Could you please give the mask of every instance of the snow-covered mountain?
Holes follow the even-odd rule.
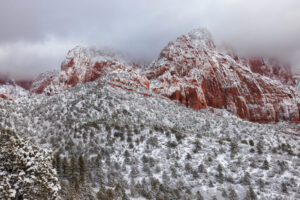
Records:
[[[37,94],[44,93],[49,95],[63,91],[71,87],[88,82],[93,81],[97,79],[103,75],[125,65],[125,61],[123,61],[118,57],[109,52],[97,50],[93,48],[85,48],[78,46],[73,49],[69,51],[66,58],[63,62],[61,66],[61,70],[59,72],[55,71],[49,72],[42,74],[34,81],[30,91]]]
[[[187,106],[196,109],[201,109],[210,106],[216,108],[223,108],[245,119],[257,122],[276,122],[282,120],[298,122],[300,118],[299,112],[300,108],[300,98],[292,86],[284,85],[280,82],[259,74],[252,71],[250,67],[234,59],[229,55],[218,50],[210,36],[206,30],[200,29],[178,38],[174,42],[170,42],[162,51],[159,58],[153,63],[145,74],[150,81],[151,89],[156,92],[178,101]]]
[[[116,83],[121,73],[126,78],[126,72],[119,71],[112,74],[105,75],[100,82],[91,82],[75,87],[53,96],[37,95],[30,100],[23,99],[17,102],[12,102],[0,100],[0,126],[23,134],[43,147],[51,149],[56,152],[56,166],[62,186],[62,196],[72,196],[76,199],[83,199],[87,195],[92,199],[98,195],[99,199],[111,192],[114,197],[155,199],[197,199],[200,195],[206,199],[216,198],[221,199],[237,195],[237,199],[243,199],[251,190],[260,199],[275,199],[276,197],[286,199],[299,199],[299,185],[300,181],[299,170],[299,125],[286,123],[272,124],[261,124],[245,121],[222,109],[215,109],[215,113],[211,113],[208,108],[198,111],[182,106],[158,95],[145,96],[148,92],[147,88],[140,87],[137,93],[135,84],[124,89],[108,83]],[[86,168],[82,175],[84,184],[76,186],[76,181],[68,170],[74,164],[72,159],[79,160],[79,155],[83,155]],[[73,188],[78,188],[76,193]]]
[[[4,152],[11,152],[23,159],[36,159],[35,153],[40,152],[32,143],[37,145],[47,153],[38,163],[44,163],[41,174],[46,174],[42,184],[28,172],[26,166],[20,165],[22,169],[30,174],[29,179],[15,179],[18,169],[12,172],[13,190],[8,189],[7,179],[1,178],[12,170],[0,167],[0,191],[5,191],[7,195],[18,194],[19,190],[34,191],[28,188],[30,184],[42,189],[49,178],[54,183],[47,192],[57,195],[57,190],[61,187],[58,199],[226,199],[300,199],[300,130],[299,117],[300,105],[299,96],[293,87],[293,79],[288,76],[289,72],[288,68],[277,69],[278,64],[272,64],[270,60],[262,60],[263,64],[235,57],[230,53],[219,50],[214,43],[208,31],[199,28],[172,41],[162,50],[160,56],[147,68],[133,67],[117,56],[106,51],[101,51],[90,48],[76,47],[69,52],[59,71],[48,72],[40,75],[22,97],[12,96],[13,102],[0,98],[0,129],[6,129],[0,133],[0,138],[7,138],[8,133],[17,133],[26,139],[24,143],[18,135],[13,134],[11,143],[0,148]],[[30,149],[29,157],[23,154],[19,155],[17,150],[23,148]],[[14,146],[14,141],[21,141],[22,147]],[[23,187],[16,184],[17,180],[21,183],[31,183]],[[55,152],[52,157],[47,156],[51,151]],[[14,159],[8,159],[9,163],[16,163]],[[59,180],[59,184],[54,180],[56,175]],[[255,123],[257,122],[279,122],[277,123]],[[0,150],[0,161],[4,158]],[[12,150],[7,150],[10,145]]]
[[[257,122],[277,122],[283,120],[295,122],[299,122],[300,99],[293,87],[296,82],[292,75],[288,65],[281,65],[277,59],[240,58],[230,52],[227,53],[217,48],[213,41],[209,32],[203,29],[196,29],[188,34],[180,37],[173,42],[170,42],[162,51],[158,59],[151,64],[148,68],[137,69],[132,67],[123,60],[118,57],[103,51],[96,50],[92,48],[77,47],[69,51],[66,60],[62,63],[60,72],[47,73],[38,77],[32,85],[30,91],[37,94],[44,93],[50,95],[67,89],[71,87],[98,79],[105,75],[121,68],[133,71],[148,83],[151,91],[157,93],[195,109],[201,109],[210,106],[214,108],[224,108],[242,118]],[[121,84],[127,84],[125,81]]]
[[[6,84],[4,85],[0,85],[0,98],[6,99],[9,100],[17,99],[23,97],[28,96],[28,94],[29,92],[23,88],[17,85]]]

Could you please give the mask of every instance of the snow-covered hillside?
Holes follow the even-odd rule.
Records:
[[[19,199],[35,199],[54,200],[58,198],[58,193],[60,189],[60,185],[56,176],[56,172],[51,163],[51,153],[47,149],[43,149],[33,144],[10,130],[0,130],[0,141],[1,145],[0,152],[0,199],[6,200]]]
[[[17,85],[10,85],[6,84],[4,85],[0,85],[0,96],[4,99],[15,99],[23,97],[28,95],[28,91]]]
[[[273,124],[260,124],[244,121],[224,110],[216,109],[213,114],[207,108],[199,111],[188,108],[142,88],[137,92],[135,86],[128,86],[126,90],[109,83],[117,82],[121,72],[106,75],[99,82],[92,82],[77,86],[55,96],[35,95],[12,102],[0,99],[0,127],[9,128],[23,134],[33,141],[56,152],[56,159],[54,164],[57,168],[62,187],[61,196],[65,198],[84,199],[115,199],[119,198],[130,199],[239,199],[256,197],[260,199],[300,199],[300,162],[299,125],[283,123]]]
[[[162,50],[158,59],[152,63],[145,73],[150,82],[150,87],[153,91],[166,96],[173,100],[176,100],[189,107],[196,109],[201,109],[210,106],[216,108],[222,108],[244,119],[256,122],[277,122],[282,120],[295,122],[299,122],[300,118],[299,112],[300,108],[300,96],[295,91],[293,87],[282,84],[280,81],[272,79],[266,76],[253,72],[247,64],[243,65],[240,61],[235,60],[230,54],[221,52],[214,43],[208,31],[204,29],[197,29],[187,34],[180,36],[176,40],[171,42]]]
[[[216,47],[209,32],[198,28],[168,44],[161,52],[160,56],[147,68],[131,66],[115,54],[90,48],[76,47],[69,52],[59,71],[53,71],[42,74],[31,83],[28,91],[12,84],[0,85],[0,130],[7,130],[0,133],[0,198],[21,198],[19,194],[35,199],[56,198],[59,187],[59,199],[98,199],[102,200],[121,199],[184,199],[216,199],[220,200],[259,199],[278,199],[291,200],[300,199],[300,94],[293,89],[294,79],[290,77],[288,68],[278,70],[278,63],[264,60],[242,60]],[[268,124],[253,123],[249,121],[270,123]],[[54,179],[57,174],[59,183]]]
[[[31,93],[52,95],[63,91],[74,86],[97,80],[107,74],[112,73],[120,69],[125,69],[130,70],[146,82],[150,90],[197,110],[204,108],[208,106],[225,109],[244,119],[251,121],[265,123],[283,121],[300,122],[300,117],[299,113],[300,107],[300,96],[295,91],[293,87],[295,82],[288,65],[284,65],[275,59],[247,59],[236,56],[229,52],[223,51],[215,45],[210,33],[204,29],[196,29],[187,34],[180,36],[176,40],[169,43],[161,52],[159,58],[147,67],[133,67],[124,61],[121,57],[109,52],[92,48],[84,48],[78,46],[68,52],[66,59],[62,63],[60,71],[42,74],[34,81],[30,90]],[[126,86],[126,81],[119,84]]]

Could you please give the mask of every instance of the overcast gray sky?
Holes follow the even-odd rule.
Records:
[[[300,0],[253,0],[249,1],[241,0],[83,0],[0,0],[0,73],[10,73],[17,77],[32,77],[45,70],[58,69],[68,50],[77,45],[103,47],[110,47],[134,57],[143,59],[152,60],[156,58],[162,48],[171,40],[198,27],[204,27],[210,30],[217,43],[226,43],[232,45],[240,52],[257,52],[267,55],[279,55],[292,63],[295,69],[300,67]]]

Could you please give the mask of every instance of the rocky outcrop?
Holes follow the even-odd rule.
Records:
[[[126,67],[120,66],[119,68],[109,73],[106,77],[107,82],[105,83],[113,87],[116,87],[121,88],[125,90],[133,92],[137,94],[140,94],[146,97],[152,96],[152,95],[149,89],[150,83],[148,79],[144,76],[139,74],[135,71],[134,71],[133,67]],[[101,81],[99,81],[99,84],[101,84]]]
[[[255,66],[261,66],[261,63],[252,62],[249,66],[245,65],[233,58],[229,54],[223,53],[217,49],[208,31],[200,29],[180,37],[175,41],[168,44],[162,51],[159,58],[151,64],[150,68],[144,73],[151,82],[150,88],[155,92],[168,97],[173,100],[177,100],[181,103],[189,107],[196,109],[206,108],[208,106],[216,108],[224,108],[242,118],[257,122],[277,122],[281,120],[296,122],[300,120],[299,114],[300,106],[299,96],[293,88],[254,72],[256,70]]]
[[[51,71],[44,73],[40,74],[33,82],[31,87],[30,90],[31,93],[40,94],[44,92],[48,94],[48,95],[53,94],[53,86],[55,89],[55,86],[53,85],[55,81],[59,76],[59,71],[57,71],[53,70],[55,71]]]
[[[2,94],[0,94],[0,98],[7,100],[9,100],[9,99],[6,95]]]
[[[295,86],[296,82],[292,72],[291,68],[288,64],[284,64],[277,59],[275,58],[264,58],[260,57],[244,58],[240,58],[237,56],[233,57],[237,62],[250,68],[252,72],[257,73],[261,75],[266,76],[274,80],[277,80],[286,85]]]
[[[96,50],[92,48],[85,48],[77,46],[73,49],[69,51],[65,61],[61,64],[61,70],[58,72],[56,71],[40,75],[34,82],[30,92],[39,94],[44,93],[50,95],[67,89],[87,82],[94,81],[99,78],[108,73],[121,67],[126,65],[125,62],[111,54],[103,51]]]
[[[136,66],[131,67],[119,58],[106,52],[88,48],[76,47],[68,53],[66,60],[61,64],[61,71],[43,74],[34,81],[30,91],[34,93],[51,95],[83,83],[94,81],[104,76],[111,76],[107,84],[150,97],[154,93],[158,94],[197,110],[210,107],[215,108],[224,108],[242,118],[256,122],[277,122],[281,120],[296,122],[300,121],[300,105],[299,94],[289,85],[295,85],[295,81],[290,72],[288,66],[280,65],[278,61],[270,59],[260,59],[256,58],[250,59],[241,58],[219,50],[214,43],[209,32],[202,29],[198,29],[180,37],[175,41],[170,43],[162,50],[158,59],[151,64],[148,68],[136,70]]]

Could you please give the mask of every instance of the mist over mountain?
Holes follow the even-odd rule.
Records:
[[[202,0],[181,0],[83,1],[75,0],[47,1],[30,0],[26,1],[0,1],[0,200],[176,200],[258,200],[300,200],[300,79],[299,65],[300,42],[299,38],[300,2],[295,0],[277,1]]]
[[[278,57],[290,63],[295,70],[299,70],[299,61],[300,43],[298,38],[300,31],[298,24],[300,20],[300,8],[299,1],[295,0],[282,1],[278,0],[274,1],[269,0],[263,1],[256,0],[249,2],[234,0],[223,1],[217,0],[192,0],[188,2],[177,0],[173,1],[169,0],[160,1],[156,0],[150,2],[134,0],[129,2],[119,0],[107,1],[99,1],[93,0],[85,2],[68,0],[45,2],[34,0],[14,2],[6,1],[0,2],[0,22],[2,30],[0,34],[0,73],[7,73],[14,77],[35,77],[39,73],[53,69],[58,69],[67,51],[78,45],[84,46],[109,47],[125,53],[130,57],[140,60],[152,61],[157,57],[160,51],[168,42],[185,33],[197,27],[206,27],[211,31],[217,44],[228,44],[232,46],[241,54],[256,54],[269,57]]]

